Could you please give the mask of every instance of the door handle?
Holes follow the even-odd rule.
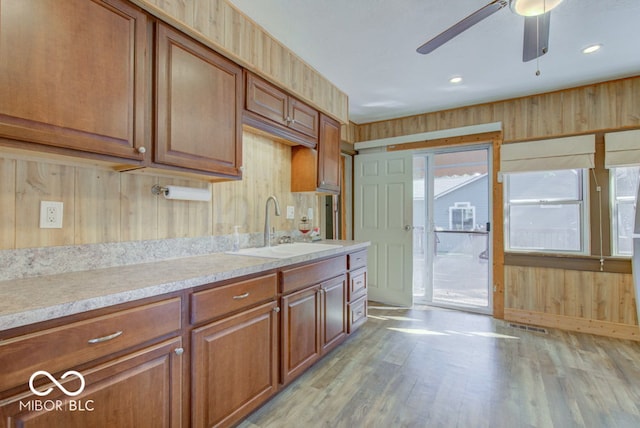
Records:
[[[410,231],[414,228],[410,225],[405,225],[404,228],[405,231]]]

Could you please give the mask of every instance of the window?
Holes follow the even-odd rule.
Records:
[[[453,207],[449,207],[449,226],[450,230],[473,230],[475,223],[475,207],[468,202],[455,202]]]
[[[610,169],[612,209],[611,218],[611,223],[613,255],[626,256],[631,256],[633,251],[632,244],[632,235],[633,231],[637,191],[640,179],[640,167],[618,167]]]
[[[513,173],[505,175],[505,240],[506,250],[548,252],[586,253],[586,205],[585,201],[586,173],[587,169],[570,169],[565,170]]]

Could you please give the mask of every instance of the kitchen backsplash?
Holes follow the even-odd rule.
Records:
[[[99,265],[103,251],[112,252],[110,244],[120,243],[120,249],[126,258],[154,242],[154,251],[164,252],[163,247],[182,246],[176,242],[181,238],[192,238],[196,249],[201,246],[216,248],[217,242],[232,234],[235,225],[240,226],[240,234],[261,234],[264,226],[265,204],[268,195],[276,195],[284,214],[280,217],[272,216],[272,226],[281,231],[292,231],[302,215],[312,209],[317,227],[319,199],[315,194],[291,192],[291,147],[274,141],[262,135],[245,132],[243,136],[243,180],[217,183],[154,175],[150,173],[122,173],[89,164],[65,164],[58,160],[36,157],[13,157],[0,153],[0,250],[15,250],[15,257],[33,261],[20,263],[24,268],[36,269],[36,265],[59,264],[65,259],[78,257],[86,259],[85,266]],[[155,184],[209,188],[212,193],[212,202],[203,202],[169,200],[153,195],[150,188]],[[63,229],[39,229],[40,201],[58,201],[64,204]],[[295,207],[295,220],[285,219],[286,206]],[[40,261],[50,259],[39,254],[61,254],[56,262]],[[96,244],[89,253],[94,255],[82,256],[86,247]],[[0,266],[3,272],[8,264],[4,261]]]
[[[231,251],[232,245],[232,235],[223,235],[192,238],[180,238],[144,241],[134,241],[122,243],[91,244],[72,246],[48,247],[0,251],[0,281],[64,273],[151,262],[167,259],[195,256],[219,252]],[[241,248],[259,246],[263,245],[263,233],[253,233],[240,235],[241,240],[240,244]],[[275,237],[291,232],[279,231]]]

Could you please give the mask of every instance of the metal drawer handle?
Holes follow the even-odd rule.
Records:
[[[234,296],[233,297],[234,300],[239,300],[247,298],[250,294],[249,292],[246,292],[240,295]]]
[[[93,344],[104,342],[114,339],[118,337],[123,334],[123,331],[118,331],[114,333],[106,336],[105,336],[88,340],[88,343]]]

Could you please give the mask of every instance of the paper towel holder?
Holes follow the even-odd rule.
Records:
[[[157,184],[153,186],[152,186],[151,190],[152,194],[156,195],[157,196],[161,195],[165,196],[168,190],[167,188]]]
[[[176,199],[194,201],[208,201],[212,198],[210,192],[208,189],[173,186],[161,186],[157,184],[151,187],[151,193],[157,196],[163,195],[167,199]]]

